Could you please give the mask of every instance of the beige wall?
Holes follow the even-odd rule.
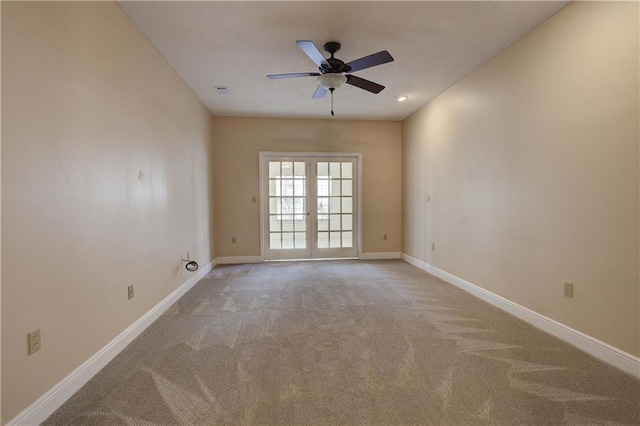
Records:
[[[0,240],[0,330],[2,330],[1,311],[2,301],[1,297],[2,289],[2,245]],[[1,342],[2,340],[0,335],[0,423],[2,423],[2,395],[1,391],[2,387],[1,385],[2,381],[1,369],[2,359],[2,347]],[[2,201],[1,203],[2,193],[0,189],[0,239],[2,234],[2,221],[1,209]],[[1,164],[2,164],[1,147],[1,135],[0,138],[0,188],[1,184],[2,169]],[[1,6],[0,8],[0,45],[2,38],[1,39],[2,28],[1,20],[2,15]],[[0,135],[1,133],[2,122],[1,115],[1,106],[0,108]],[[0,82],[1,80],[1,68],[2,70],[1,61],[1,53],[0,56]],[[1,85],[0,83],[0,100],[1,98]]]
[[[2,424],[10,420],[188,279],[190,275],[179,264],[180,255],[188,252],[204,266],[212,260],[210,162],[212,130],[212,116],[114,2],[2,3],[2,334]],[[43,350],[28,357],[25,334],[38,327],[42,333]],[[135,299],[127,300],[128,284],[135,284]]]
[[[634,355],[640,355],[639,272],[639,78],[638,3],[580,2],[569,5],[548,21],[430,102],[403,123],[403,252],[417,258]],[[575,282],[575,297],[563,298],[563,281]]]
[[[401,247],[401,209],[400,205],[401,189],[401,123],[395,122],[285,119],[239,118],[216,118],[214,124],[215,233],[216,253],[217,257],[236,256],[260,256],[260,204],[251,202],[254,196],[259,200],[259,151],[308,152],[339,152],[362,153],[362,240],[364,253],[383,252],[399,252]],[[383,234],[388,234],[388,241],[383,241]],[[232,237],[236,237],[236,244],[231,243]]]

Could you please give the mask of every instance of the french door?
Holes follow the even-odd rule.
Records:
[[[263,256],[265,260],[357,257],[359,240],[358,229],[358,177],[359,155],[297,154],[261,153],[262,244]]]

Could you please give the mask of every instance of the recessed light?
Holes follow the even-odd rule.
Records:
[[[398,96],[397,99],[398,102],[402,102],[408,99],[408,96],[404,95],[400,96]]]

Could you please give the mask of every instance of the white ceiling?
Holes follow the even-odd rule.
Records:
[[[265,1],[121,1],[118,3],[214,115],[225,116],[329,118],[330,98],[312,99],[317,83],[314,77],[273,80],[266,79],[267,74],[317,71],[317,67],[295,44],[295,40],[312,40],[322,52],[324,42],[336,40],[342,44],[342,49],[335,56],[346,62],[383,50],[388,50],[396,61],[353,73],[387,87],[376,95],[346,84],[335,92],[336,119],[402,120],[447,88],[568,4],[564,1],[469,1],[412,2],[324,1],[279,2]],[[232,95],[219,95],[214,86],[229,86]],[[402,103],[396,102],[397,95],[408,95],[409,99]]]

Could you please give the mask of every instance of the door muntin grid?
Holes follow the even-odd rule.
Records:
[[[317,201],[316,222],[316,240],[318,249],[327,249],[354,248],[354,178],[353,161],[346,161],[333,160],[329,161],[317,161],[316,166],[317,191],[316,196]]]
[[[268,160],[268,246],[270,250],[303,250],[308,248],[307,198],[307,165],[305,161],[290,161]]]

